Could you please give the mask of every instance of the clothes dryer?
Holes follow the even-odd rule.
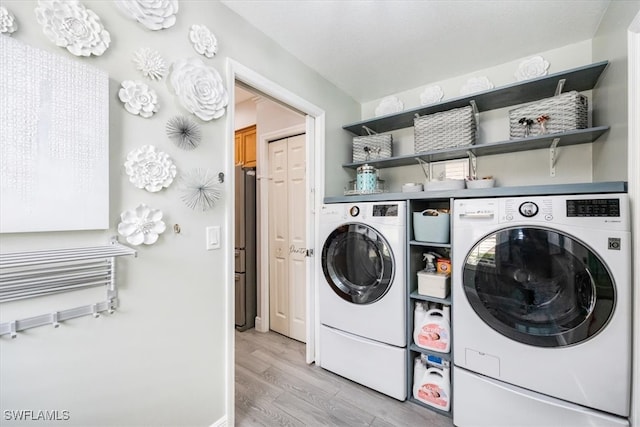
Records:
[[[537,426],[552,422],[565,426],[592,425],[627,425],[630,401],[631,355],[631,298],[629,201],[626,193],[455,200],[453,212],[453,297],[454,423],[458,426]],[[516,413],[527,414],[516,419]]]
[[[324,368],[400,400],[406,399],[406,285],[405,281],[406,223],[406,202],[381,202],[377,203],[347,203],[323,205],[320,210],[320,242],[322,242],[321,267],[318,273],[320,333],[320,365]]]

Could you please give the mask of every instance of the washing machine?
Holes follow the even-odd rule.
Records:
[[[405,281],[406,223],[406,202],[344,203],[323,205],[319,212],[321,252],[321,267],[318,273],[320,333],[319,347],[320,366],[339,375],[400,400],[406,400],[406,285]]]
[[[627,426],[630,406],[631,352],[631,245],[628,195],[624,194],[592,194],[455,200],[453,211],[453,298],[454,424],[459,427],[472,426]]]

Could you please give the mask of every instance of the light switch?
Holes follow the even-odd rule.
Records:
[[[206,228],[206,250],[218,249],[221,247],[220,236],[220,226],[210,226]]]

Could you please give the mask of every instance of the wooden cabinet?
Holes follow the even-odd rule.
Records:
[[[235,165],[241,165],[248,168],[256,167],[257,154],[256,141],[256,124],[248,127],[235,131]]]

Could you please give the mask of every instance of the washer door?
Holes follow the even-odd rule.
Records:
[[[347,301],[356,304],[369,304],[377,301],[386,294],[392,283],[395,269],[392,251],[386,239],[374,229],[364,224],[358,223],[350,223],[342,225],[334,230],[325,241],[322,252],[322,267],[326,280],[336,294]]]
[[[575,344],[588,339],[603,329],[612,315],[615,303],[615,288],[611,274],[596,253],[574,238],[556,231],[532,227],[506,228],[483,238],[467,255],[463,269],[463,287],[469,303],[481,319],[496,331],[513,340],[538,347],[561,347]]]

